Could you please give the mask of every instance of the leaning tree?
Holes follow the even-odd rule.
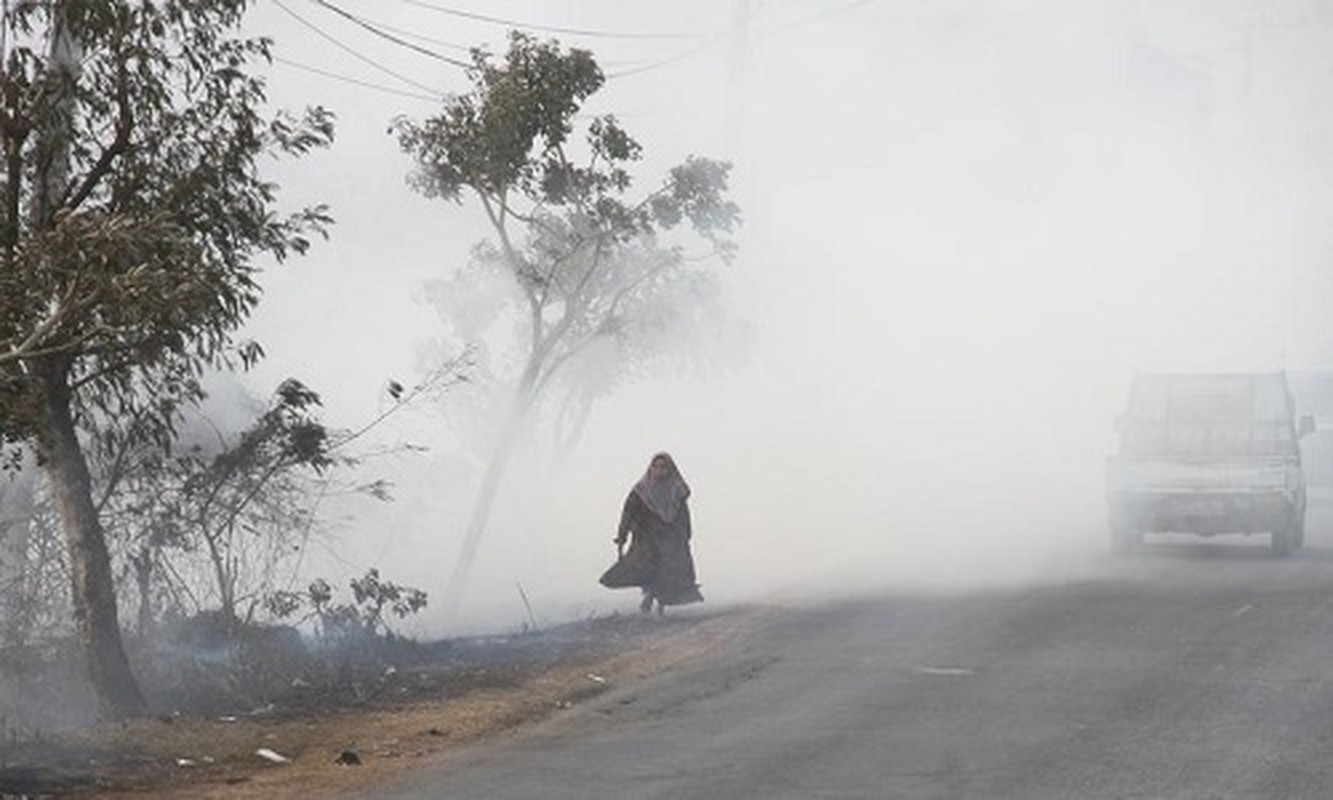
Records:
[[[139,714],[145,706],[122,644],[107,544],[91,491],[86,445],[78,432],[96,418],[147,414],[158,422],[133,429],[166,445],[177,409],[201,396],[199,376],[234,356],[232,336],[257,302],[256,261],[302,252],[328,221],[321,207],[279,215],[275,187],[261,176],[257,160],[269,154],[301,154],[332,141],[332,117],[319,108],[300,115],[267,114],[264,82],[252,67],[269,59],[270,41],[242,36],[239,29],[248,0],[52,0],[4,3],[0,20],[0,372],[0,418],[5,442],[34,449],[57,511],[68,551],[77,633],[92,685],[107,716]],[[152,395],[139,390],[144,384],[159,387]]]
[[[629,351],[643,335],[675,315],[688,314],[689,289],[700,281],[699,263],[683,249],[692,237],[726,260],[735,250],[730,234],[739,222],[739,208],[726,197],[730,164],[694,156],[668,171],[664,179],[649,191],[635,192],[631,168],[642,156],[642,147],[610,114],[586,120],[581,137],[574,134],[584,104],[606,81],[592,54],[514,33],[503,59],[474,50],[470,91],[449,98],[440,113],[421,121],[398,119],[395,125],[401,147],[416,159],[413,186],[428,196],[458,201],[469,195],[477,201],[495,236],[477,247],[472,268],[500,276],[509,292],[488,310],[511,318],[521,331],[517,365],[510,377],[511,393],[445,595],[446,612],[456,609],[519,431],[555,378],[591,347],[609,341]],[[458,298],[472,317],[484,312],[491,297],[467,295]],[[445,293],[465,287],[466,277],[443,288]]]

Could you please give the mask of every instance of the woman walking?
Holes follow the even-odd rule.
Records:
[[[644,591],[640,610],[648,614],[655,604],[660,615],[668,605],[678,605],[702,601],[690,548],[692,529],[688,501],[690,490],[670,455],[664,452],[653,456],[643,477],[634,485],[625,501],[615,541],[620,554],[617,562],[602,575],[600,583],[610,588],[638,586]],[[633,538],[627,550],[623,549],[631,534]]]

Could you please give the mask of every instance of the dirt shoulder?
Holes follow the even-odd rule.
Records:
[[[243,715],[206,717],[166,716],[71,731],[50,738],[0,747],[0,797],[70,795],[113,798],[219,798],[330,797],[364,790],[407,769],[422,766],[452,750],[551,717],[614,687],[683,665],[705,653],[754,620],[753,608],[716,611],[687,611],[665,617],[616,616],[585,621],[530,634],[451,641],[436,661],[403,670],[387,669],[372,686],[351,684],[315,697],[294,695],[292,701]]]

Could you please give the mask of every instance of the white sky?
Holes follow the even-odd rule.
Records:
[[[839,580],[898,582],[1016,579],[1081,567],[1101,545],[1100,476],[1115,411],[1133,369],[1246,369],[1333,363],[1333,337],[1322,323],[1332,299],[1333,13],[1311,0],[752,0],[744,44],[731,34],[740,4],[712,1],[338,0],[334,4],[445,56],[465,57],[454,45],[503,47],[506,27],[432,10],[444,6],[544,26],[623,34],[599,37],[537,32],[593,51],[614,77],[589,110],[616,113],[646,147],[642,186],[691,152],[735,159],[735,195],[746,213],[739,262],[725,269],[729,309],[753,331],[748,361],[726,373],[641,383],[599,407],[579,452],[562,462],[528,458],[512,472],[465,611],[470,625],[519,623],[518,582],[550,619],[631,604],[594,584],[607,559],[620,501],[653,450],[672,449],[695,488],[699,569],[710,600],[830,588]],[[292,373],[325,394],[331,423],[353,426],[379,409],[386,379],[415,380],[423,344],[439,329],[433,312],[414,299],[422,282],[460,267],[483,230],[474,208],[421,199],[405,186],[411,165],[385,130],[395,114],[424,118],[437,104],[411,95],[464,90],[460,70],[371,35],[311,0],[257,0],[250,26],[278,41],[270,92],[277,105],[325,104],[340,117],[335,148],[274,172],[290,202],[328,202],[338,222],[330,242],[266,275],[266,297],[250,328],[270,354],[252,382],[265,390]],[[359,510],[336,549],[351,564],[379,563],[389,577],[438,593],[456,552],[474,468],[448,452],[447,410],[401,417],[387,434],[439,445],[432,457],[400,467],[398,504]],[[372,89],[312,73],[312,68],[381,86]]]

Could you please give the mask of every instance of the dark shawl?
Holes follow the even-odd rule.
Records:
[[[690,488],[684,480],[670,455],[658,452],[650,461],[650,467],[632,489],[648,509],[669,525],[673,523],[684,507],[690,495]],[[651,464],[660,460],[665,461],[669,467],[669,473],[661,480],[654,480],[651,476]]]

